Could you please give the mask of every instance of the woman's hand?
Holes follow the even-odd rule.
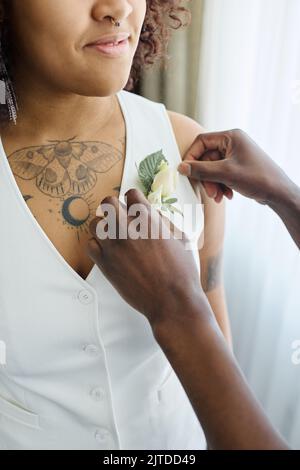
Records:
[[[201,287],[199,275],[193,255],[190,250],[185,249],[186,240],[183,233],[169,223],[171,222],[153,208],[141,192],[135,189],[131,189],[125,194],[127,206],[123,204],[115,197],[107,197],[102,201],[100,207],[104,213],[106,204],[114,208],[117,232],[111,234],[109,229],[104,240],[105,225],[108,230],[107,219],[98,216],[90,223],[90,231],[93,236],[88,245],[88,254],[124,299],[133,307],[146,316],[152,326],[169,320],[179,315],[187,317],[191,314],[187,311],[182,312],[178,306],[184,304],[194,305],[198,303],[204,305],[205,316],[210,310],[207,299]],[[120,234],[125,234],[125,239],[120,238]],[[135,230],[139,222],[139,231]],[[101,239],[96,235],[102,233]],[[151,237],[151,233],[156,235]]]

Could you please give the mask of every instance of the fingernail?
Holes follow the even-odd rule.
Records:
[[[182,175],[189,176],[191,175],[191,165],[190,165],[186,163],[181,163],[178,168],[178,170]]]

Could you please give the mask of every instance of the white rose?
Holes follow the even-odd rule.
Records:
[[[147,198],[150,203],[151,204],[155,206],[161,207],[162,199],[162,186],[160,186],[156,191],[150,192]]]
[[[175,193],[176,188],[178,181],[178,173],[176,169],[173,169],[167,166],[168,167],[163,167],[163,169],[157,173],[153,181],[151,188],[152,191],[155,192],[161,187],[161,191],[162,197],[169,197]]]

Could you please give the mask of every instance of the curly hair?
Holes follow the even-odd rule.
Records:
[[[128,91],[134,91],[140,79],[144,69],[152,67],[156,62],[165,65],[169,57],[167,54],[168,46],[172,31],[188,26],[191,21],[191,14],[189,9],[181,5],[191,0],[146,0],[147,8],[144,22],[128,81],[124,89]],[[0,56],[0,69],[2,69],[1,62],[4,61],[8,74],[11,75],[9,60],[9,48],[8,29],[6,25],[9,19],[9,0],[0,0],[0,37],[1,41]],[[3,109],[0,113],[3,117]]]
[[[183,0],[147,0],[147,9],[145,19],[138,46],[135,55],[129,78],[125,90],[130,91],[134,90],[139,80],[144,69],[152,67],[155,63],[166,64],[166,60],[170,58],[167,54],[168,46],[172,31],[188,26],[191,21],[191,13],[186,7],[182,6]],[[183,18],[187,19],[184,22]],[[191,0],[185,0],[186,2]]]

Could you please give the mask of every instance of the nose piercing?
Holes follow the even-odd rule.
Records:
[[[110,17],[111,19],[111,21],[115,26],[120,27],[120,24],[122,24],[118,21],[114,21],[116,20],[112,17]]]

